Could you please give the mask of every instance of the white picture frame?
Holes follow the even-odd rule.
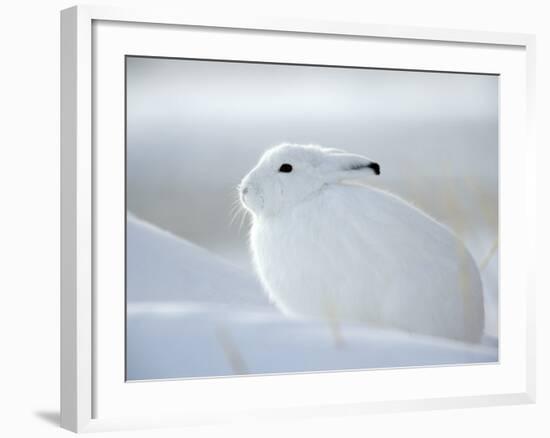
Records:
[[[527,403],[535,402],[534,300],[533,263],[534,256],[535,150],[532,129],[533,114],[535,41],[533,35],[385,26],[359,23],[313,22],[300,20],[199,17],[188,12],[173,13],[156,10],[133,10],[93,6],[78,6],[61,11],[61,426],[75,432],[198,424],[250,418],[278,418],[308,416]],[[324,57],[337,56],[343,65],[354,65],[346,50],[336,53],[338,45],[372,43],[377,67],[448,71],[468,71],[501,75],[501,130],[500,195],[501,270],[502,298],[500,306],[500,361],[497,365],[384,370],[273,376],[260,376],[161,382],[125,383],[120,365],[124,315],[121,311],[120,286],[125,272],[120,272],[120,246],[105,252],[103,241],[119,241],[124,231],[124,216],[116,219],[121,210],[120,150],[111,140],[117,141],[124,129],[123,103],[120,99],[121,70],[123,54],[180,56],[179,29],[188,32],[181,38],[201,38],[200,43],[188,49],[196,57],[219,57],[227,48],[208,40],[223,32],[232,31],[238,50],[222,58],[257,60],[283,59],[294,62],[304,62],[299,50],[281,55],[276,39],[293,38],[297,47],[301,38],[325,38],[322,53],[308,48],[316,63],[329,63]],[[388,56],[376,44],[395,47]],[[255,43],[254,38],[270,38],[268,46]],[[98,155],[97,144],[111,144]],[[350,391],[368,384],[369,392]],[[289,388],[295,388],[293,398],[288,397]]]

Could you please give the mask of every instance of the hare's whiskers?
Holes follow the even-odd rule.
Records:
[[[229,227],[230,226],[231,227],[234,223],[241,211],[242,207],[240,204],[239,200],[236,200],[233,204],[230,211],[230,217],[231,215]]]
[[[242,230],[242,228],[245,222],[247,217],[247,213],[245,209],[243,208],[242,207],[240,211],[242,212],[242,214],[241,219],[239,227],[239,234]]]

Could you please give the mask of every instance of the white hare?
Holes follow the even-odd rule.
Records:
[[[380,173],[380,165],[362,156],[311,145],[283,144],[267,151],[256,166],[243,179],[239,188],[241,201],[252,216],[250,243],[255,267],[272,301],[287,315],[335,319],[339,321],[362,322],[378,326],[472,342],[480,341],[484,324],[482,288],[479,271],[467,249],[451,231],[418,209],[392,194],[371,187],[348,183],[353,180]]]

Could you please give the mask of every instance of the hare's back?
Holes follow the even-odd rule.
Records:
[[[337,222],[341,224],[342,232],[348,234],[349,245],[355,242],[356,254],[350,251],[348,257],[362,260],[367,267],[356,272],[369,272],[369,287],[379,290],[368,292],[380,298],[386,319],[397,325],[423,327],[426,333],[434,332],[433,326],[439,326],[438,331],[447,331],[450,337],[462,338],[465,331],[471,332],[467,339],[475,339],[482,329],[483,315],[482,286],[478,268],[468,250],[453,232],[414,206],[391,194],[373,188],[350,186],[338,186],[328,194],[327,203],[332,204],[334,214],[338,216]]]

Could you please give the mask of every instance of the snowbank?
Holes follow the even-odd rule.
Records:
[[[128,214],[127,227],[127,303],[146,302],[178,302],[183,301],[212,302],[239,305],[268,305],[258,280],[244,271],[230,265],[202,248],[190,243],[133,216]]]
[[[393,331],[384,331],[357,324],[336,325],[321,321],[287,319],[267,302],[256,279],[204,250],[129,215],[127,229],[127,286],[128,305],[127,324],[127,379],[132,380],[314,371],[494,362],[499,359],[497,347],[467,345],[456,342]]]

